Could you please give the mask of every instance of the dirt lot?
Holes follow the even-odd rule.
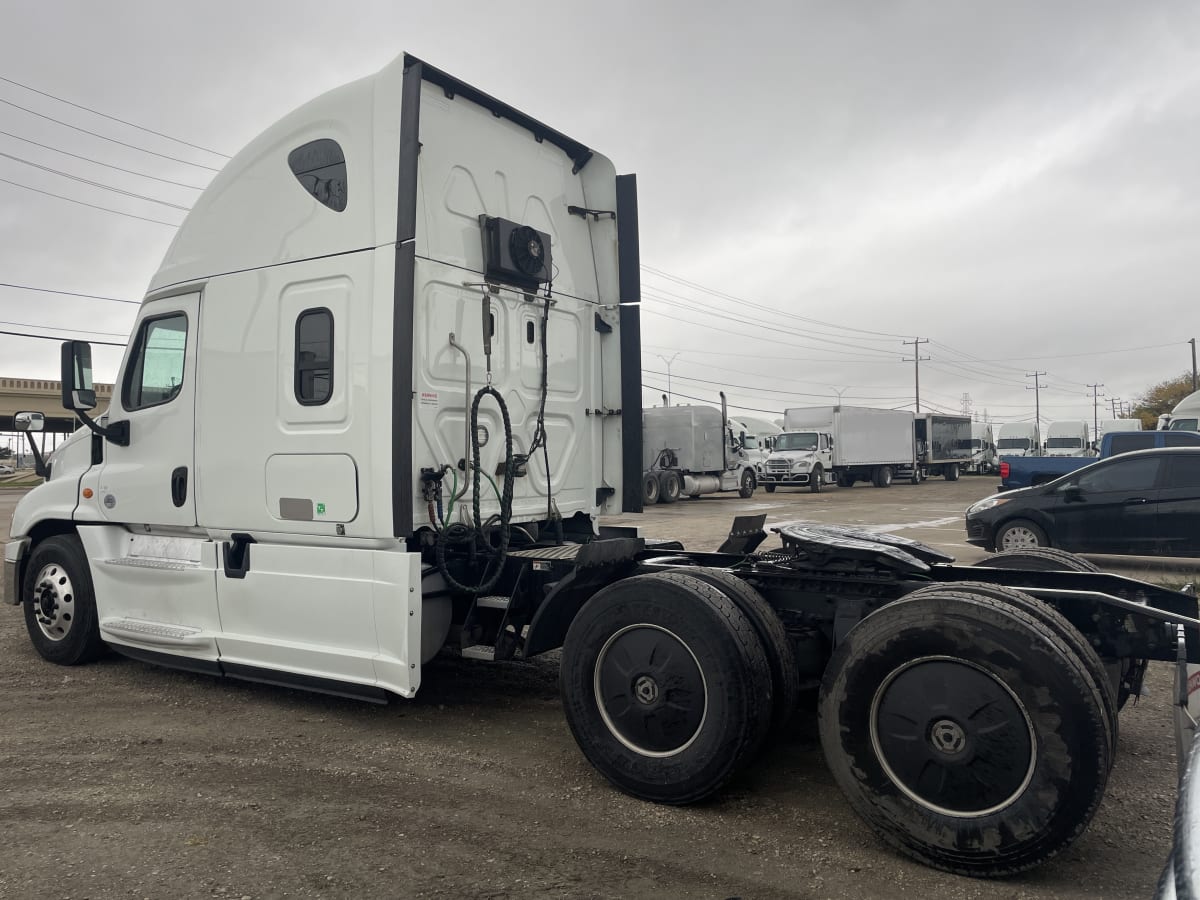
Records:
[[[1151,668],[1150,695],[1122,715],[1120,753],[1104,803],[1087,834],[1061,858],[1017,880],[983,882],[943,875],[900,859],[880,845],[850,811],[823,765],[813,713],[804,712],[763,758],[711,803],[684,809],[660,807],[627,798],[607,785],[580,755],[560,714],[555,655],[529,662],[487,664],[442,657],[426,668],[419,698],[381,707],[159,669],[113,656],[96,665],[66,670],[41,662],[29,645],[18,608],[0,606],[0,898],[332,897],[815,897],[1061,898],[1150,896],[1168,849],[1176,773],[1166,667]],[[796,492],[684,502],[635,519],[653,536],[685,536],[693,546],[716,546],[734,514],[756,508],[777,521],[802,518],[889,526],[971,560],[982,554],[962,544],[961,510],[993,489],[993,478],[829,491],[817,496]],[[1121,563],[1159,580],[1184,580],[1160,562]],[[0,539],[4,537],[17,494],[0,491]]]

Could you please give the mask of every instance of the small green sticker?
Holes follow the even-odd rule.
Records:
[[[317,515],[322,516],[326,514],[326,508],[324,503],[319,502],[316,506]]]

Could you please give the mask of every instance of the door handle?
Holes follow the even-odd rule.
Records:
[[[1125,505],[1136,505],[1145,504],[1149,502],[1148,498],[1129,498],[1124,501]]]
[[[187,496],[187,489],[188,471],[187,467],[178,467],[172,472],[171,479],[171,490],[172,500],[176,508],[181,507],[185,504]]]

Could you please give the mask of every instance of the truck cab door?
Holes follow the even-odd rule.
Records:
[[[200,294],[194,293],[145,304],[108,411],[108,425],[128,421],[129,439],[127,446],[105,440],[104,459],[97,483],[100,515],[111,522],[147,526],[190,527],[196,524],[194,472],[196,373]]]

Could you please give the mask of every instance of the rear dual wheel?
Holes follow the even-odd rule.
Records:
[[[1086,829],[1103,795],[1109,769],[1111,725],[1103,697],[1086,665],[1062,638],[1030,612],[994,597],[944,588],[916,593],[879,609],[854,627],[833,655],[821,684],[820,735],[830,769],[853,807],[888,844],[926,864],[963,875],[1000,876],[1031,868],[1064,849]]]
[[[764,646],[750,620],[724,592],[698,578],[676,571],[625,578],[599,591],[575,617],[564,643],[560,685],[568,725],[585,756],[616,787],[639,798],[670,804],[694,803],[714,793],[761,747],[771,723],[774,704],[771,667]]]

